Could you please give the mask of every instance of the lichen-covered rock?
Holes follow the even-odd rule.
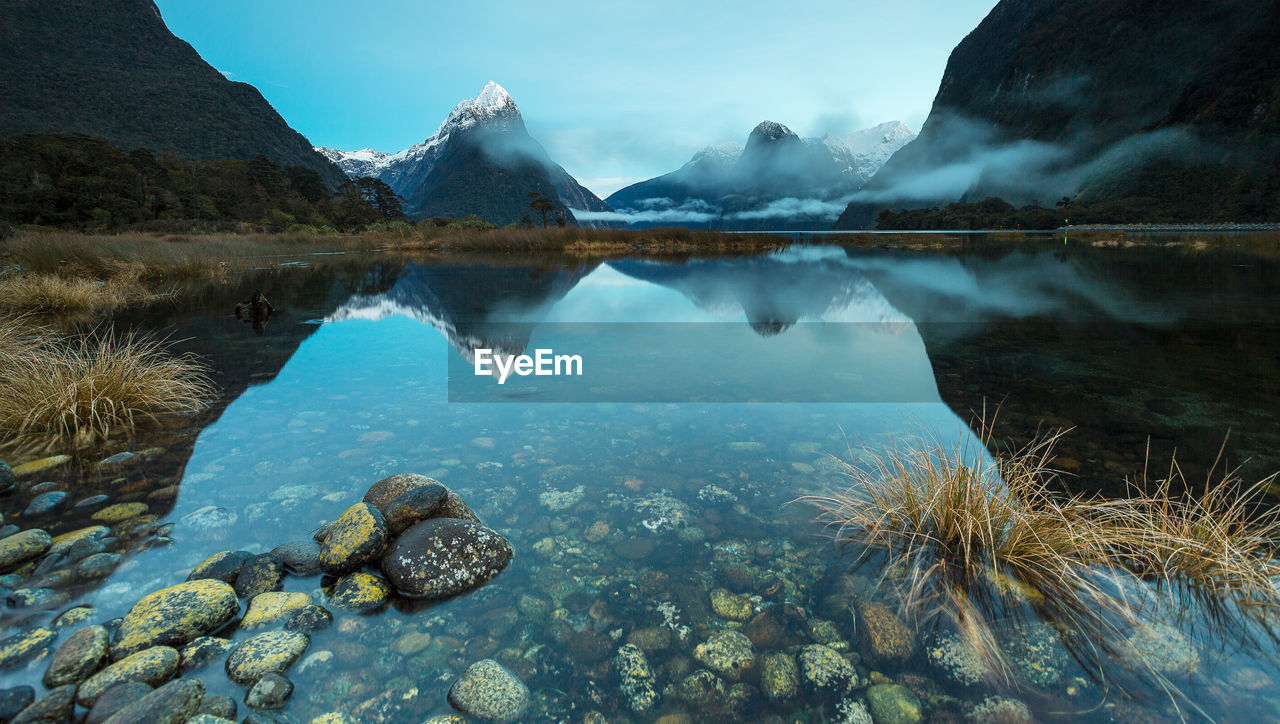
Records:
[[[677,692],[681,699],[698,709],[707,710],[717,709],[723,706],[726,693],[726,688],[723,680],[711,672],[705,669],[698,669],[681,680],[677,688]]]
[[[752,666],[755,658],[753,645],[745,635],[737,631],[727,630],[714,633],[707,641],[697,646],[694,651],[694,658],[718,674],[731,681],[738,681]]]
[[[38,557],[50,549],[52,542],[51,536],[45,531],[41,529],[29,529],[11,535],[0,540],[0,570],[15,566]]]
[[[44,685],[50,689],[70,684],[78,684],[98,670],[107,658],[109,649],[109,634],[105,627],[98,625],[81,628],[74,633],[61,644],[53,656],[43,678]]]
[[[308,648],[310,641],[306,634],[288,631],[280,631],[258,634],[238,644],[228,657],[225,668],[229,678],[239,684],[250,684],[270,673],[284,673]]]
[[[240,608],[234,588],[218,579],[202,579],[177,584],[148,595],[135,604],[126,616],[117,631],[112,650],[113,657],[118,659],[152,646],[161,645],[180,646],[217,629],[232,619]]]
[[[1200,655],[1191,639],[1178,629],[1163,622],[1140,624],[1127,640],[1128,652],[1135,660],[1140,668],[1147,668],[1165,674],[1187,675],[1195,673],[1199,669]]]
[[[21,609],[44,609],[53,608],[64,604],[70,600],[69,594],[64,591],[59,591],[48,588],[29,587],[14,590],[8,595],[6,602],[10,608]]]
[[[1005,654],[1012,663],[1016,674],[1031,685],[1038,687],[1048,687],[1061,681],[1071,661],[1071,657],[1063,643],[1057,629],[1045,622],[1029,622],[1015,625],[1000,631],[999,641]]]
[[[876,724],[872,715],[863,701],[850,697],[844,699],[835,705],[835,714],[834,721],[840,724]]]
[[[101,724],[122,708],[142,698],[153,690],[151,686],[139,681],[124,681],[110,687],[98,697],[85,719],[84,724]]]
[[[366,563],[376,558],[385,548],[387,537],[387,528],[382,514],[377,507],[367,503],[358,503],[347,509],[334,523],[320,545],[319,566],[325,573],[338,576],[357,570]]]
[[[750,598],[745,595],[734,594],[723,588],[714,588],[709,595],[712,609],[719,618],[736,621],[747,621],[752,618],[753,610]]]
[[[109,524],[114,524],[147,513],[149,509],[147,503],[137,502],[114,504],[100,509],[91,516],[91,520]]]
[[[123,557],[121,554],[105,552],[100,552],[86,557],[77,563],[75,569],[76,576],[82,580],[91,580],[104,578],[112,573],[119,564]]]
[[[70,721],[75,709],[76,686],[67,685],[53,689],[24,709],[12,719],[11,724],[46,724],[50,722],[63,722]]]
[[[168,646],[154,646],[132,654],[106,667],[82,683],[76,693],[76,702],[88,708],[92,707],[100,695],[113,686],[123,681],[139,681],[154,687],[169,679],[177,670],[179,662],[179,654],[177,650]]]
[[[659,693],[655,675],[644,653],[634,644],[626,644],[619,648],[612,662],[612,669],[617,679],[620,691],[629,708],[636,713],[644,713],[654,708],[659,698]]]
[[[270,552],[254,556],[245,562],[235,580],[234,586],[237,596],[247,599],[251,599],[262,593],[278,590],[281,586],[285,573],[284,563]]]
[[[810,692],[817,698],[837,699],[858,685],[857,675],[852,665],[836,651],[824,645],[818,644],[810,644],[801,648],[797,656],[797,661],[802,681]]]
[[[448,489],[438,483],[433,483],[405,491],[381,508],[385,516],[388,527],[393,535],[398,534],[417,522],[433,517],[448,497]]]
[[[925,648],[926,657],[932,666],[938,671],[963,686],[973,686],[993,677],[994,673],[980,655],[967,641],[955,634],[943,634],[929,641]]]
[[[70,455],[62,454],[26,462],[12,468],[12,472],[16,477],[20,477],[39,472],[64,464],[72,459]]]
[[[194,639],[181,649],[181,667],[184,672],[192,671],[205,666],[213,661],[222,658],[235,646],[230,640],[224,638],[209,636],[204,636]]]
[[[184,724],[200,710],[205,690],[203,683],[199,679],[185,678],[171,681],[118,710],[104,724]]]
[[[1012,724],[1032,724],[1036,721],[1026,704],[1019,700],[1001,696],[992,696],[985,699],[974,707],[968,714],[968,720],[977,724],[983,723]]]
[[[744,628],[744,632],[757,648],[766,649],[784,649],[809,642],[808,620],[800,608],[791,604],[776,604],[766,609],[753,618]]]
[[[326,629],[333,624],[333,616],[328,610],[321,606],[313,604],[304,607],[292,615],[283,625],[286,630],[306,633],[318,630]]]
[[[248,706],[261,709],[274,709],[282,707],[293,692],[294,686],[290,680],[282,675],[273,673],[264,676],[255,682],[246,696],[245,702]]]
[[[866,698],[873,718],[876,724],[917,724],[923,720],[923,713],[921,703],[917,695],[906,687],[896,684],[876,684],[867,689]]]
[[[334,584],[329,602],[335,607],[362,612],[375,610],[386,603],[391,592],[391,587],[386,580],[378,576],[362,572],[345,575]]]
[[[0,641],[0,670],[10,668],[23,663],[43,653],[57,637],[57,633],[48,627],[38,627],[12,635]]]
[[[798,691],[800,680],[799,669],[794,658],[790,654],[778,651],[764,653],[760,659],[760,684],[762,692],[767,700],[777,703],[788,701],[794,698]]]
[[[263,592],[253,597],[249,604],[248,609],[241,621],[240,627],[244,629],[252,629],[287,620],[290,616],[312,603],[312,598],[308,593],[294,592]]]
[[[530,698],[529,689],[520,679],[495,661],[486,659],[472,663],[450,688],[448,698],[451,705],[464,713],[486,720],[500,722],[518,721],[528,709]]]
[[[10,688],[0,689],[0,721],[10,721],[22,711],[33,703],[35,698],[35,692],[32,686],[22,685]],[[4,470],[0,466],[0,474]]]
[[[894,612],[881,603],[860,603],[857,608],[860,620],[857,629],[861,639],[863,654],[868,656],[875,664],[900,665],[915,653],[915,636]]]
[[[320,546],[315,540],[296,540],[278,546],[270,552],[283,562],[288,572],[296,576],[307,576],[312,575],[320,571],[319,557],[320,553]]]
[[[208,557],[195,567],[187,577],[188,581],[207,579],[215,579],[230,584],[234,583],[245,563],[253,558],[253,554],[246,551],[237,550],[233,551],[229,550],[216,553]]]
[[[470,590],[492,579],[506,567],[514,553],[511,544],[498,533],[473,522],[449,518],[437,518],[418,523],[405,530],[388,549],[382,558],[382,570],[396,589],[406,596],[429,598],[443,598]]]

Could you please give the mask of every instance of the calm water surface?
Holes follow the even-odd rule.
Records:
[[[172,425],[42,475],[80,499],[101,493],[110,499],[42,524],[56,534],[87,525],[94,509],[138,499],[172,532],[129,540],[123,562],[103,580],[76,583],[58,608],[5,614],[12,630],[44,622],[74,603],[94,606],[93,622],[123,615],[141,595],[182,580],[195,564],[220,549],[266,550],[310,535],[353,503],[378,479],[401,471],[428,474],[453,488],[516,549],[510,568],[479,591],[430,606],[403,600],[368,616],[341,612],[288,674],[298,686],[284,713],[301,722],[326,711],[346,711],[358,720],[414,722],[448,712],[447,688],[470,662],[495,657],[534,691],[530,721],[581,721],[594,711],[613,721],[646,721],[681,712],[697,720],[857,721],[861,692],[830,702],[805,689],[769,702],[758,670],[764,655],[817,641],[848,655],[863,682],[894,681],[915,691],[929,720],[1018,720],[1020,700],[1035,718],[1087,721],[1276,720],[1280,697],[1274,644],[1263,632],[1211,626],[1195,603],[1157,607],[1151,617],[1170,625],[1134,629],[1136,648],[1104,657],[1103,672],[1071,654],[1079,649],[1028,606],[996,625],[1012,665],[1014,684],[975,674],[944,618],[906,623],[887,615],[897,603],[873,584],[884,571],[836,548],[798,496],[844,488],[841,462],[919,435],[987,455],[976,441],[974,413],[1000,404],[999,435],[1025,441],[1040,427],[1075,427],[1060,448],[1067,486],[1116,493],[1149,455],[1166,462],[1175,452],[1191,475],[1204,474],[1229,431],[1226,460],[1255,478],[1280,468],[1280,304],[1280,261],[1233,246],[1098,248],[1051,240],[1008,247],[980,240],[957,252],[803,246],[768,255],[662,262],[634,259],[589,265],[553,259],[345,263],[268,272],[127,322],[166,330],[212,362],[225,397],[193,426]],[[544,347],[584,356],[583,378],[513,378],[501,387],[469,373],[477,347],[513,352]],[[751,632],[758,666],[739,680],[706,676],[696,649],[719,630]],[[644,649],[661,695],[653,709],[634,712],[612,659],[628,640]],[[229,315],[243,287],[260,286],[282,312],[259,333]],[[39,684],[43,662],[0,674],[0,685]],[[329,580],[287,577],[284,590],[306,592],[322,603]],[[200,674],[211,692],[244,696],[213,664]],[[1129,656],[1163,661],[1163,682],[1135,672]],[[96,459],[125,450],[144,453],[121,466],[95,466]],[[5,499],[5,521],[13,521],[30,496]],[[767,630],[751,618],[794,605]]]

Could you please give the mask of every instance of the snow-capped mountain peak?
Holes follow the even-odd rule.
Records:
[[[824,135],[819,141],[828,147],[835,158],[845,165],[848,173],[868,178],[877,170],[898,150],[914,139],[916,135],[907,125],[899,121],[892,121],[844,135]]]
[[[434,135],[438,136],[452,131],[466,129],[493,119],[509,117],[519,118],[519,111],[513,99],[505,89],[494,81],[489,81],[476,97],[458,102]]]

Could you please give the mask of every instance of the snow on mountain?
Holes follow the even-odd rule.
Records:
[[[341,168],[348,177],[377,176],[382,165],[391,154],[368,148],[352,151],[348,151],[319,147],[315,147],[316,151],[320,153]]]
[[[867,179],[883,166],[894,153],[915,138],[916,134],[910,128],[900,121],[890,121],[873,127],[842,135],[824,135],[819,141],[827,146],[838,160],[845,164],[846,172]]]

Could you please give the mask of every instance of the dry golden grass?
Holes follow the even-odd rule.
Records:
[[[0,278],[0,307],[12,312],[46,314],[105,313],[123,307],[162,298],[163,294],[154,294],[133,277],[114,277],[104,280],[73,276],[67,277],[51,274],[27,273]]]
[[[132,333],[118,334],[108,329],[82,335],[65,337],[45,328],[31,327],[22,319],[0,320],[0,436],[50,446],[63,443],[82,448],[102,441],[114,432],[131,430],[141,421],[161,414],[194,410],[211,396],[212,386],[201,365],[190,357],[171,354],[165,343]]]

